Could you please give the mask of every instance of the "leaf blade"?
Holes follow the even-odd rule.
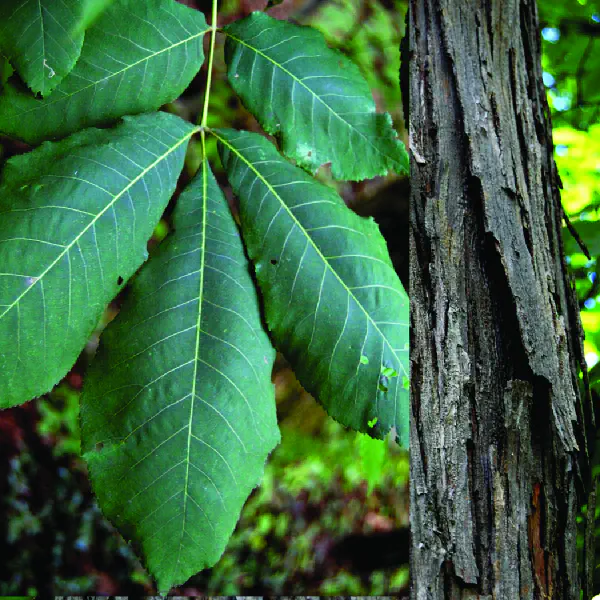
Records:
[[[82,13],[80,20],[76,25],[73,31],[75,34],[84,31],[90,27],[99,17],[115,0],[83,0]]]
[[[41,100],[31,97],[8,82],[0,99],[0,131],[7,135],[35,144],[43,140],[61,138],[82,128],[97,125],[107,125],[124,115],[152,111],[178,97],[196,74],[203,62],[202,38],[208,29],[203,14],[171,0],[150,0],[146,2],[120,0],[111,4],[87,31],[80,58],[75,67],[55,90],[51,97]]]
[[[302,385],[324,405],[331,416],[347,426],[380,438],[394,427],[402,445],[408,442],[408,394],[402,382],[408,373],[408,299],[392,266],[384,240],[372,220],[362,219],[349,210],[338,195],[283,159],[269,142],[259,135],[228,130],[212,131],[219,141],[221,158],[234,191],[240,199],[240,215],[244,239],[263,294],[267,323],[277,346],[291,363]],[[369,421],[375,418],[375,427],[369,427]]]
[[[225,50],[229,81],[238,95],[268,133],[281,137],[283,153],[314,174],[323,163],[332,162],[332,174],[338,179],[360,180],[386,174],[390,169],[400,173],[408,173],[408,154],[393,129],[389,114],[377,114],[369,87],[355,65],[340,52],[328,48],[322,35],[318,31],[274,19],[263,13],[255,12],[248,17],[224,27],[227,38]],[[269,102],[265,102],[265,90],[269,90]]]
[[[116,319],[105,330],[97,358],[88,375],[82,400],[82,434],[93,483],[105,514],[140,547],[150,570],[158,580],[159,589],[165,592],[218,560],[233,529],[246,498],[262,474],[266,457],[279,440],[275,411],[274,391],[270,376],[275,353],[261,324],[258,302],[237,228],[213,175],[205,165],[180,198],[175,212],[175,232],[168,236],[132,283],[132,292]],[[159,448],[154,459],[164,474],[159,489],[153,487],[158,467],[144,465],[149,446]],[[100,452],[93,451],[98,441],[106,444]],[[137,393],[142,382],[149,387]],[[137,469],[148,469],[144,476]]]
[[[172,115],[158,113],[125,119],[115,130],[85,130],[58,143],[47,143],[30,153],[13,158],[6,165],[0,190],[0,337],[0,401],[4,408],[23,402],[48,391],[71,367],[99,319],[106,305],[117,294],[121,282],[128,279],[145,258],[145,245],[172,193],[183,164],[185,145],[195,130],[193,126]],[[36,319],[40,319],[42,332],[39,336]]]
[[[0,4],[0,23],[4,24],[0,29],[0,49],[9,60],[32,91],[47,96],[71,70],[79,57],[84,37],[82,32],[73,32],[81,16],[81,8],[79,0],[64,0],[60,3],[41,0],[6,0]]]

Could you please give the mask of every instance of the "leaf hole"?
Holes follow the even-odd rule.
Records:
[[[124,281],[122,276],[119,276],[117,280],[117,284],[120,285],[124,282],[122,281]]]
[[[279,262],[275,259],[271,259],[270,262],[273,265],[277,265],[277,262]]]
[[[100,452],[104,447],[104,443],[102,442],[97,442],[95,446],[95,450],[96,452]]]

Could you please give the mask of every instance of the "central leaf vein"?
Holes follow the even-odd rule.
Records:
[[[211,132],[216,138],[254,173],[256,178],[260,180],[271,194],[278,200],[293,222],[302,231],[304,231],[308,242],[328,269],[335,277],[360,308],[367,320],[381,337],[385,344],[400,363],[400,367],[405,371],[404,367],[398,358],[392,346],[377,324],[362,304],[352,292],[352,291],[344,282],[336,271],[330,264],[314,241],[292,211],[278,194],[276,190],[255,166],[239,151],[224,138],[212,129]]]
[[[201,129],[197,127],[187,133],[164,153],[158,156],[152,163],[136,176],[118,193],[114,195],[112,199],[82,230],[70,243],[63,247],[62,251],[58,255],[30,286],[25,289],[0,315],[0,320],[25,297],[37,284],[41,282],[46,274],[62,259],[90,228],[94,227],[96,222],[130,189],[139,181],[143,179],[147,173],[153,170],[160,162],[164,160],[182,144],[186,142],[189,138]],[[94,185],[91,181],[86,183]],[[100,266],[102,265],[99,256]],[[40,242],[43,240],[35,240]]]

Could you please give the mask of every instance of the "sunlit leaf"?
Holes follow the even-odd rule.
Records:
[[[98,356],[87,377],[81,406],[84,447],[94,487],[104,513],[139,547],[151,574],[158,580],[158,589],[167,592],[173,585],[182,583],[199,570],[213,566],[221,555],[239,517],[240,511],[251,490],[259,483],[267,455],[279,441],[271,372],[275,354],[261,323],[258,300],[239,234],[225,199],[209,169],[204,167],[180,198],[174,216],[175,229],[132,282],[130,294],[119,315],[104,331]]]
[[[600,124],[596,124],[587,131],[581,131],[568,127],[553,128],[553,139],[555,146],[555,158],[562,182],[561,201],[567,213],[571,215],[600,206],[600,179],[598,169],[600,165]]]
[[[600,333],[600,309],[596,310],[585,310],[581,312],[581,320],[586,332],[593,334]]]
[[[381,481],[386,458],[388,457],[386,442],[381,440],[376,440],[366,435],[359,433],[356,440],[358,445],[362,466],[367,483],[367,494],[371,494],[376,484]]]
[[[172,115],[157,113],[128,118],[114,130],[87,129],[57,143],[48,142],[32,152],[12,158],[6,164],[0,189],[0,374],[0,409],[18,404],[48,391],[72,366],[108,303],[146,257],[146,242],[172,194],[182,167],[187,142],[195,130],[192,125]]]

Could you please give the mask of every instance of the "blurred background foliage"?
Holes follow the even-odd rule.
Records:
[[[180,595],[275,595],[279,594],[380,595],[408,590],[408,455],[388,440],[381,442],[346,430],[328,417],[314,399],[301,388],[283,357],[278,355],[273,374],[282,441],[268,461],[262,485],[250,496],[225,554],[213,568],[198,575],[172,593]],[[86,369],[96,349],[102,328],[115,316],[128,291],[127,286],[109,308],[73,369],[51,394],[0,414],[0,595],[108,594],[147,595],[155,592],[151,581],[127,544],[104,519],[91,494],[85,466],[79,455],[78,403]],[[390,112],[401,136],[407,144],[398,77],[406,2],[402,0],[285,0],[269,9],[270,15],[320,29],[331,46],[340,49],[356,62],[371,86],[379,110]],[[360,214],[374,216],[387,239],[392,258],[406,285],[407,277],[408,181],[394,175],[358,183],[336,183],[325,166],[317,175],[325,184],[336,187],[348,205]],[[255,120],[240,104],[226,81],[221,38],[217,42],[208,126],[261,130]],[[182,96],[163,108],[195,122],[201,109],[207,73],[205,64]],[[219,13],[219,26],[265,8],[268,0],[222,0]],[[191,141],[178,190],[183,189],[202,161],[199,141]],[[214,142],[209,141],[208,154],[235,214],[237,205],[222,173]],[[149,244],[149,253],[168,234],[174,201],[168,207]],[[29,150],[28,146],[0,137],[0,166],[9,156]],[[210,16],[211,1],[180,0]],[[108,0],[88,0],[92,19]],[[11,75],[10,67],[0,58],[0,80]]]
[[[544,82],[551,111],[556,161],[563,186],[561,197],[566,215],[572,226],[571,231],[565,220],[563,228],[566,259],[575,281],[585,335],[584,348],[596,414],[596,425],[600,424],[600,283],[598,277],[598,259],[600,255],[600,2],[589,0],[538,0],[540,18],[543,58],[542,62]],[[600,529],[596,528],[595,591],[600,591]],[[593,463],[593,476],[600,476],[600,439],[597,435]],[[584,506],[579,521],[584,521],[588,506]],[[583,552],[583,535],[578,535],[579,546]],[[596,520],[600,513],[600,506],[596,511]]]
[[[585,350],[588,367],[593,370],[600,360],[600,291],[597,272],[597,263],[600,252],[600,143],[600,3],[583,0],[568,0],[564,2],[541,0],[539,4],[543,54],[543,75],[552,116],[556,160],[563,186],[561,195],[564,210],[590,255],[586,256],[581,246],[566,226],[564,230],[565,252],[576,281],[583,325],[586,333]]]

